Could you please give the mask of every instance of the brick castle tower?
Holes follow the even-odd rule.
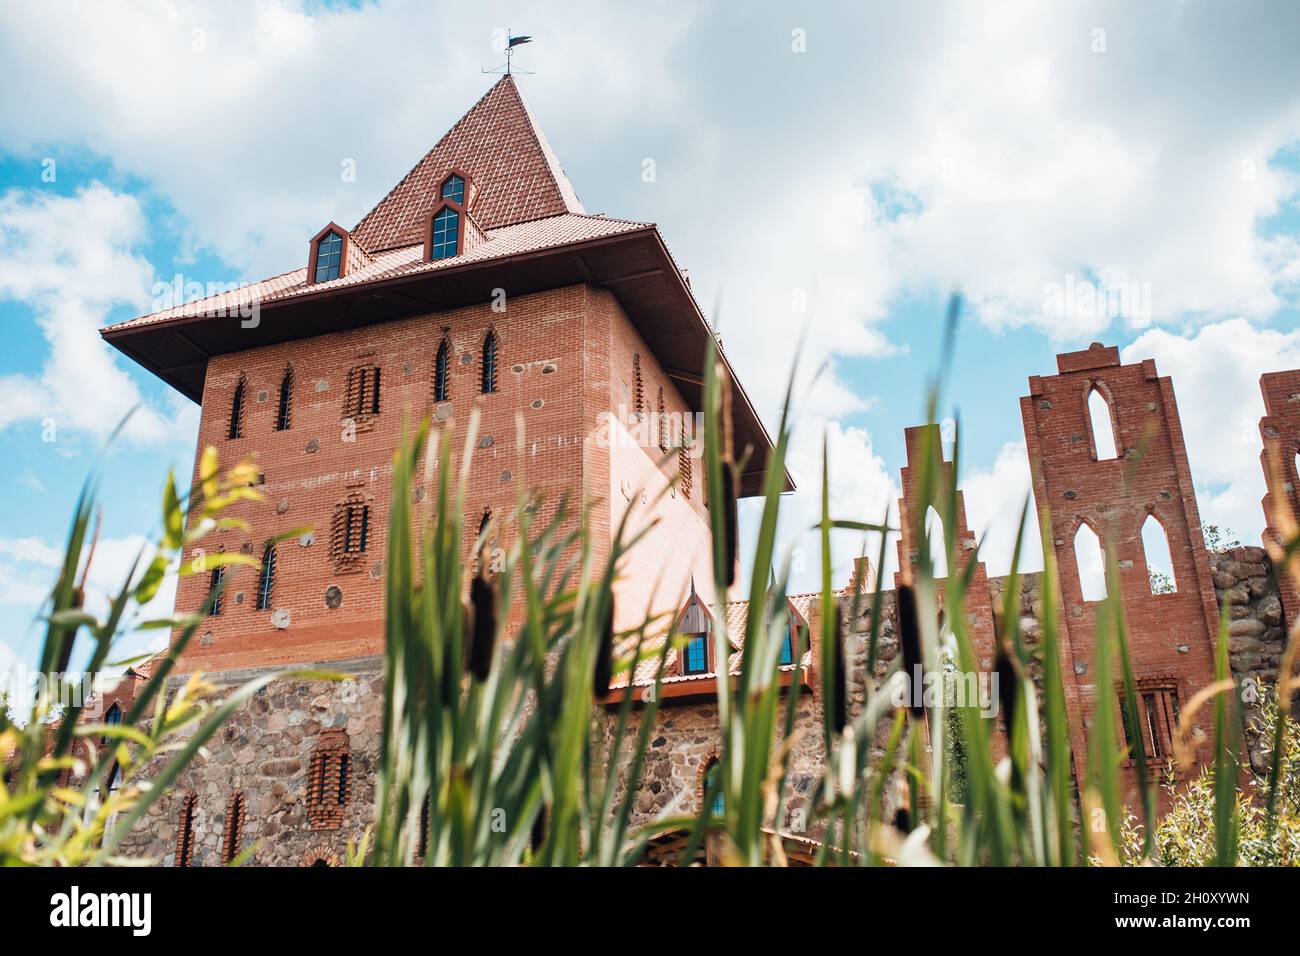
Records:
[[[184,654],[180,670],[216,671],[357,658],[381,651],[386,534],[392,459],[405,423],[430,417],[437,426],[460,426],[453,439],[456,467],[471,408],[481,414],[467,497],[465,559],[483,521],[493,517],[499,547],[508,546],[515,531],[514,510],[521,487],[540,496],[543,513],[568,495],[571,513],[589,503],[597,556],[606,555],[622,512],[634,505],[659,524],[632,554],[636,572],[625,574],[618,597],[620,625],[681,604],[692,577],[703,587],[711,580],[703,480],[691,451],[674,447],[694,435],[710,328],[655,226],[586,213],[510,75],[502,77],[351,231],[330,222],[307,242],[303,267],[241,290],[189,303],[104,329],[105,340],[203,406],[197,448],[216,447],[225,466],[251,458],[262,472],[264,500],[239,511],[252,530],[211,535],[204,547],[250,553],[272,570],[231,569],[219,608]],[[735,385],[736,444],[755,449],[740,493],[755,494],[770,442],[742,389]],[[183,578],[177,596],[178,613],[201,608],[217,575]],[[679,486],[653,512],[646,506],[669,479],[680,476]],[[271,547],[269,538],[299,528],[311,529]]]

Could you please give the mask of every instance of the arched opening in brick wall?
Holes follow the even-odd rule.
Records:
[[[283,375],[279,392],[275,430],[280,431],[288,430],[291,426],[292,418],[292,396],[294,384],[294,374],[292,366],[288,366]]]
[[[182,797],[178,825],[178,831],[175,861],[175,867],[192,867],[194,838],[194,822],[197,798],[194,793],[188,793]]]
[[[1178,591],[1167,534],[1159,519],[1153,514],[1148,514],[1141,528],[1142,543],[1148,571],[1150,590],[1152,594],[1172,593]]]
[[[1082,599],[1086,601],[1096,601],[1105,599],[1107,595],[1105,576],[1105,562],[1100,540],[1091,527],[1085,522],[1080,524],[1074,538],[1074,550],[1078,577]]]
[[[228,439],[235,439],[242,438],[245,414],[245,399],[247,387],[246,378],[241,373],[232,398],[228,429]]]
[[[942,520],[935,508],[931,505],[927,507],[925,519],[925,533],[929,546],[929,553],[934,576],[939,578],[946,577],[948,573],[946,536]]]
[[[1095,459],[1099,461],[1118,458],[1117,445],[1115,437],[1113,411],[1109,398],[1101,389],[1094,385],[1089,392],[1087,404],[1089,414]]]

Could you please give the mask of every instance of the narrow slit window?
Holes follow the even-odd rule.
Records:
[[[242,375],[237,383],[232,400],[228,432],[228,439],[237,439],[242,437],[245,413],[246,381]]]
[[[210,604],[208,614],[213,617],[221,615],[224,597],[222,585],[224,581],[225,573],[225,567],[213,568],[210,573],[209,586],[209,594]]]
[[[1096,460],[1100,461],[1118,458],[1111,405],[1100,389],[1094,386],[1090,391],[1087,402]]]
[[[688,499],[692,498],[693,484],[693,466],[688,449],[683,446],[679,449],[678,458],[679,484],[684,498]]]
[[[667,452],[669,447],[669,421],[665,403],[664,390],[661,385],[658,390],[658,417],[657,421],[658,443],[661,452]]]
[[[497,392],[497,377],[498,343],[494,332],[488,332],[484,340],[482,356],[481,390],[485,394]]]
[[[264,551],[259,578],[257,602],[256,610],[266,610],[271,608],[276,574],[277,551],[274,545],[267,545]]]
[[[434,374],[434,401],[439,402],[446,402],[449,398],[449,384],[450,350],[448,341],[444,339],[440,345],[436,355]]]
[[[1142,526],[1141,533],[1143,548],[1146,560],[1151,594],[1173,593],[1177,591],[1177,584],[1167,535],[1163,526],[1153,514],[1147,516]]]
[[[1099,538],[1089,525],[1081,522],[1074,539],[1074,549],[1078,576],[1082,599],[1086,601],[1104,600],[1107,595],[1104,557]]]
[[[292,398],[294,379],[293,369],[289,367],[285,371],[280,385],[275,430],[280,431],[288,430],[291,426],[292,412]]]
[[[633,361],[633,391],[634,413],[637,421],[643,420],[644,412],[644,393],[640,354],[634,352]]]

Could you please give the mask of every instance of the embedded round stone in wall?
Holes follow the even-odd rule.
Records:
[[[383,574],[383,561],[380,560],[373,563],[370,572],[370,577],[377,580],[381,578]]]
[[[237,605],[242,605],[245,599],[245,595],[242,591],[236,593],[234,597],[234,603]]]
[[[277,514],[284,515],[289,509],[289,498],[282,498],[277,502],[276,509]]]
[[[313,438],[306,444],[305,450],[307,454],[314,454],[319,450],[320,444],[318,440]]]
[[[435,418],[440,421],[444,421],[451,417],[453,411],[453,407],[451,403],[439,405],[435,412]]]
[[[304,532],[299,538],[299,546],[305,548],[312,546],[315,540],[314,533],[309,531],[310,532]]]
[[[511,470],[507,469],[502,471],[500,477],[500,481],[503,483],[509,482],[512,478],[512,474]]]
[[[409,375],[413,373],[413,366],[409,363],[404,364],[404,374]]]
[[[252,553],[252,546],[250,542],[245,542],[240,549],[240,554],[248,555]]]
[[[258,768],[261,775],[269,777],[284,777],[291,776],[302,769],[302,761],[294,759],[279,759],[267,761]]]
[[[259,403],[265,403],[269,398],[268,392],[264,390],[257,391],[256,400]]]
[[[287,629],[290,625],[291,621],[291,616],[290,609],[286,608],[278,608],[273,611],[271,618],[271,622],[274,627],[279,630]]]
[[[214,643],[214,634],[210,631],[203,634],[200,639],[200,645],[205,647],[210,646]]]
[[[544,405],[544,400],[540,399],[535,399],[531,404],[533,409],[541,409]]]
[[[335,585],[330,585],[325,592],[325,603],[328,608],[335,609],[341,605],[343,597],[341,589]]]
[[[1063,493],[1063,497],[1069,500],[1075,500],[1078,496],[1077,491],[1072,490],[1068,490]]]
[[[416,486],[412,493],[413,499],[416,503],[423,501],[425,494],[424,487]]]
[[[316,384],[315,389],[318,393],[323,392],[328,390],[329,385],[327,380],[318,380]]]
[[[516,364],[512,366],[512,371],[516,374],[522,374],[525,370],[524,364]]]
[[[459,362],[463,365],[467,365],[473,362],[473,353],[465,352],[460,355]]]
[[[545,362],[541,370],[542,374],[551,374],[557,371],[557,365],[553,362]]]
[[[486,448],[491,447],[494,443],[494,438],[490,435],[484,435],[479,442],[479,448]]]

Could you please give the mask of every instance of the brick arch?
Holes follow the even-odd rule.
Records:
[[[1099,529],[1097,520],[1080,514],[1074,514],[1068,526],[1070,530],[1065,539],[1068,544],[1066,551],[1073,566],[1074,574],[1073,582],[1078,589],[1080,600],[1089,601],[1101,600],[1096,598],[1089,599],[1083,596],[1083,573],[1078,559],[1077,544],[1078,534],[1083,527],[1087,527],[1096,538],[1103,562],[1103,573],[1104,575],[1107,556],[1108,537]],[[1107,581],[1104,586],[1106,596],[1109,596],[1110,585]]]
[[[1082,397],[1082,406],[1087,428],[1091,458],[1095,461],[1100,461],[1098,454],[1089,401],[1094,390],[1101,394],[1108,408],[1113,439],[1116,454],[1115,461],[1125,457],[1120,434],[1119,412],[1118,405],[1114,392],[1102,377],[1095,376],[1085,379]]]
[[[697,807],[701,813],[705,810],[705,801],[706,778],[709,771],[713,766],[720,766],[721,758],[720,752],[715,750],[707,757],[701,761],[697,769],[697,778],[695,790],[697,801]]]
[[[343,864],[336,852],[324,845],[317,845],[304,854],[300,866],[305,867],[310,867],[322,865],[332,867],[338,867]]]

